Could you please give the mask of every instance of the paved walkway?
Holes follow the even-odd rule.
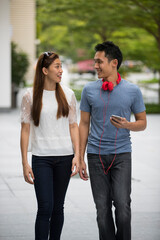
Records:
[[[0,113],[0,240],[34,240],[34,223],[36,212],[36,202],[33,187],[23,181],[20,152],[19,144],[20,128],[19,114],[17,109],[8,113]],[[148,127],[146,131],[137,133],[132,133],[133,144],[132,195],[132,240],[160,240],[160,163],[160,115],[148,115]],[[67,194],[65,206],[65,222],[62,235],[62,240],[98,240],[98,232],[96,222],[96,215],[89,182],[85,182],[76,177],[71,180]]]

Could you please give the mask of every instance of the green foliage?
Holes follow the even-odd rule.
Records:
[[[55,49],[59,53],[69,57],[76,61],[83,59],[93,58],[94,50],[94,46],[99,42],[112,38],[112,33],[117,30],[117,26],[122,26],[122,15],[114,8],[114,4],[113,0],[99,0],[98,2],[94,0],[93,1],[89,0],[77,0],[79,1],[71,0],[45,0],[37,0],[37,24],[38,34],[37,38],[41,39],[41,45],[39,46],[39,50],[38,54],[43,51],[49,48]]]
[[[135,58],[135,59],[139,58],[143,63],[153,70],[160,71],[160,30],[159,32],[160,26],[160,0],[140,0],[142,1],[134,0],[121,0],[120,4],[119,1],[115,0],[117,8],[121,11],[124,11],[124,17],[125,25],[128,30],[129,36],[131,31],[135,28],[140,30],[140,34],[135,34],[134,39],[132,38],[130,43],[126,45],[126,50],[129,50],[128,54]],[[135,50],[136,51],[132,51],[132,45]],[[130,40],[130,38],[127,39]],[[133,45],[132,44],[133,41]]]
[[[159,80],[156,78],[154,78],[150,80],[142,80],[137,83],[150,84],[154,84],[159,83]]]
[[[27,54],[19,50],[16,44],[12,42],[11,45],[11,54],[12,72],[12,83],[14,83],[18,88],[20,84],[25,84],[25,73],[26,73],[29,66],[29,62]]]
[[[157,114],[159,113],[160,115],[160,104],[156,104],[149,103],[145,104],[146,108],[146,113],[149,114]],[[71,89],[74,91],[77,101],[80,101],[81,99],[81,97],[82,89]]]
[[[160,42],[160,32],[158,32],[160,21],[160,5],[159,0],[144,0],[140,1],[134,0],[124,0],[120,1],[116,0],[76,0],[37,0],[37,36],[41,41],[38,54],[49,49],[55,49],[58,53],[69,57],[76,61],[83,59],[93,58],[94,52],[94,46],[99,42],[107,40],[111,40],[120,46],[124,55],[124,60],[127,59],[140,60],[152,69],[157,70],[160,68],[160,48],[158,48],[158,42]]]
[[[99,42],[107,40],[112,40],[119,45],[122,50],[124,55],[124,59],[129,59],[140,60],[153,69],[159,70],[160,62],[160,4],[159,0],[127,0],[129,1],[123,0],[122,1],[116,0],[76,0],[37,0],[37,36],[41,41],[38,54],[41,52],[51,48],[66,56],[70,57],[74,60],[92,58],[94,53],[94,46]],[[78,50],[80,50],[83,49],[83,56],[79,56]]]
[[[82,59],[89,59],[94,57],[94,46],[99,42],[110,40],[114,42],[121,48],[124,56],[124,60],[140,60],[145,65],[154,71],[155,70],[160,72],[160,1],[158,0],[107,0],[53,0],[36,0],[37,8],[37,38],[41,39],[41,43],[38,47],[38,55],[42,52],[49,50],[55,50],[60,54],[70,58],[75,62]],[[123,77],[131,69],[122,67],[121,72]]]
[[[80,101],[81,99],[81,97],[82,89],[71,89],[74,91],[77,101]]]
[[[146,108],[146,113],[148,114],[155,113],[153,114],[157,113],[155,114],[160,114],[160,104],[145,104]]]

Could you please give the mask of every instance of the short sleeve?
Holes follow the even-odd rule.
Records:
[[[139,88],[137,86],[137,90],[135,98],[133,103],[131,109],[134,114],[142,112],[146,110],[144,103],[142,94]]]
[[[69,120],[69,124],[77,123],[77,115],[76,102],[76,98],[73,92],[71,99],[70,107],[69,112],[69,117],[68,115]]]
[[[87,95],[86,87],[85,86],[82,92],[81,97],[80,110],[86,112],[91,112],[91,107],[88,100]]]
[[[21,121],[23,123],[30,123],[31,119],[31,95],[29,91],[27,91],[23,96],[21,104],[21,113],[20,111]]]

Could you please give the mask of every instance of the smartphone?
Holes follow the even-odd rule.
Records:
[[[121,117],[117,115],[112,115],[112,117],[117,118],[119,120],[121,120]]]
[[[117,123],[119,123],[120,120],[121,122],[121,117],[117,115],[113,115],[110,117],[113,117],[112,120]]]

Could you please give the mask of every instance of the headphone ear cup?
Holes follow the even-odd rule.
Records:
[[[112,82],[108,82],[108,90],[111,91],[114,89],[114,84]]]
[[[111,82],[105,81],[103,78],[102,80],[103,84],[102,82],[102,87],[101,87],[104,91],[108,91],[106,90],[111,91],[114,89],[114,84]],[[121,77],[119,73],[117,73],[118,77],[118,79],[116,81],[117,85],[120,83],[121,79]]]
[[[102,89],[105,91],[109,90],[108,89],[108,82],[106,81],[102,83]]]
[[[106,90],[111,91],[112,91],[114,87],[113,83],[111,82],[109,82],[105,81],[104,83],[103,81],[102,88],[104,91],[108,91]]]

